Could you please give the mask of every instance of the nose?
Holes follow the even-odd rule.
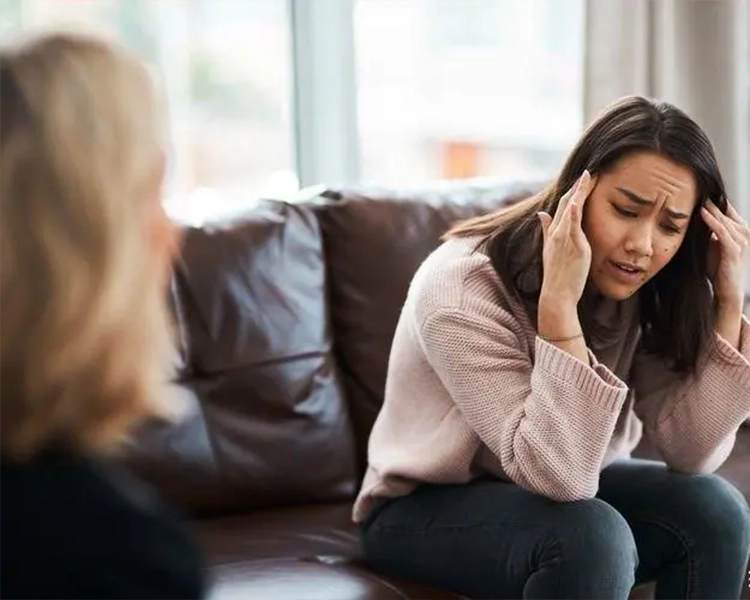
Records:
[[[633,226],[629,231],[625,243],[625,248],[626,252],[649,258],[653,253],[653,243],[652,226],[648,223],[641,223]]]

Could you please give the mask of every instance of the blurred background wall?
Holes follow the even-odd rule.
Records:
[[[587,121],[611,100],[630,92],[670,99],[691,113],[708,131],[716,147],[733,197],[750,218],[750,0],[0,0],[0,41],[39,27],[83,28],[114,35],[154,64],[166,87],[170,106],[173,143],[167,205],[172,213],[188,219],[252,201],[259,196],[292,197],[299,188],[314,184],[371,181],[394,184],[469,177],[531,178],[552,177]]]

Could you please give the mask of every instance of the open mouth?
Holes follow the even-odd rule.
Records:
[[[610,261],[615,271],[617,278],[629,283],[637,282],[642,280],[645,272],[643,268],[628,264],[614,261]]]
[[[620,270],[626,273],[630,273],[635,274],[643,272],[643,269],[629,265],[623,263],[613,262],[614,266]]]

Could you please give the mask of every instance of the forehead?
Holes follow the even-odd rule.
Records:
[[[659,203],[668,202],[670,208],[686,210],[692,210],[697,200],[697,186],[694,175],[690,169],[658,154],[647,152],[640,152],[625,156],[612,167],[603,177],[605,185],[624,188],[645,199]]]

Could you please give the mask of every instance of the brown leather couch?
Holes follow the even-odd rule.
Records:
[[[423,190],[325,190],[297,204],[269,201],[240,215],[197,228],[186,228],[185,247],[171,288],[180,339],[179,389],[188,407],[188,415],[179,425],[150,424],[140,433],[129,458],[131,466],[189,516],[192,528],[203,546],[214,586],[211,597],[310,600],[417,598],[458,598],[455,594],[375,573],[364,564],[349,510],[363,469],[368,432],[382,402],[388,350],[398,315],[413,271],[438,242],[438,237],[453,221],[493,209],[532,190],[534,186],[477,181],[438,185]],[[750,429],[742,429],[734,453],[721,471],[750,497]],[[649,594],[649,589],[638,589],[633,595]],[[638,453],[651,454],[645,443]]]

